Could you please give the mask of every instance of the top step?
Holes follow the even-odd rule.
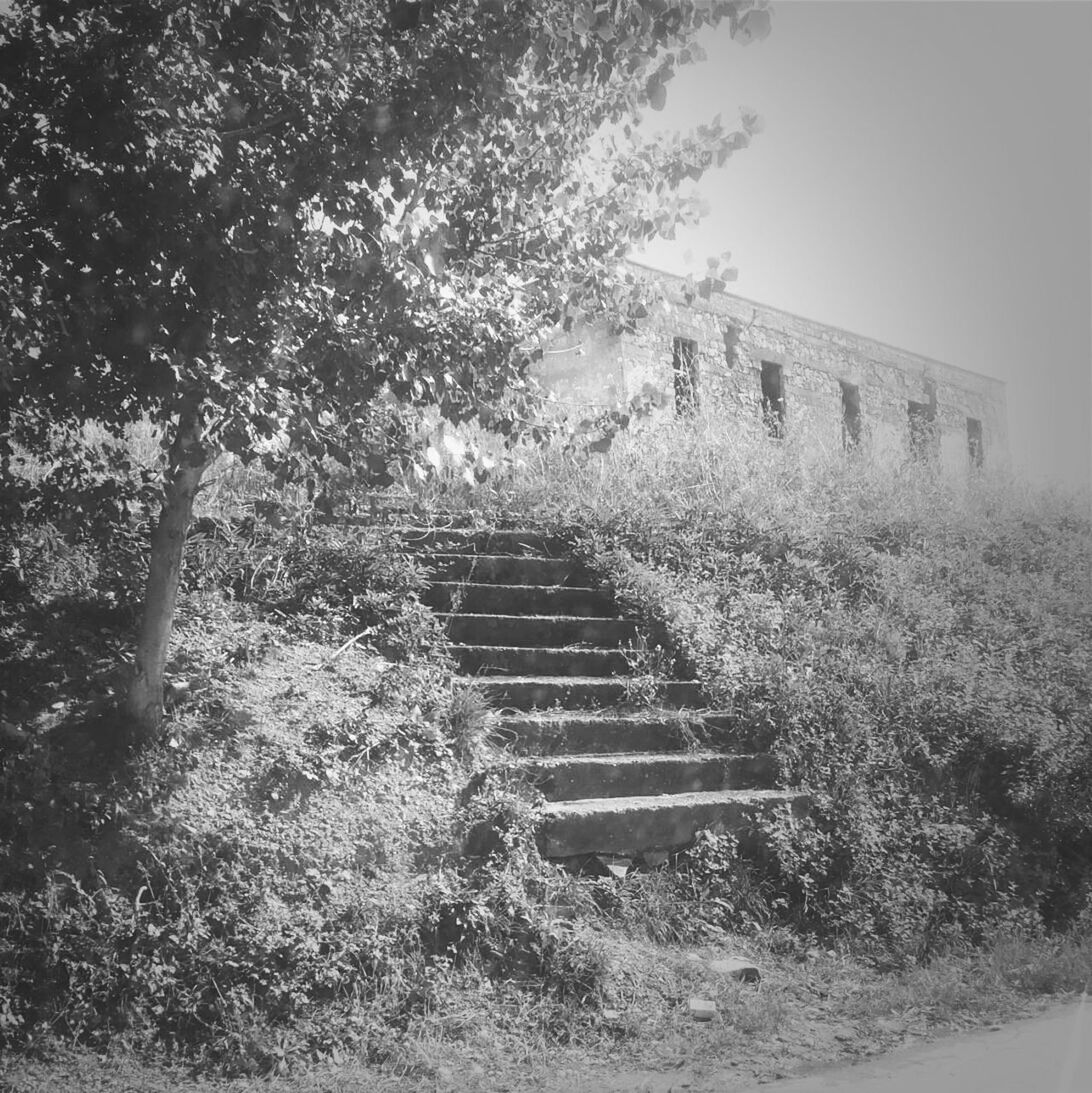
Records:
[[[499,529],[485,531],[454,528],[403,528],[400,535],[411,550],[432,551],[440,549],[445,553],[496,555],[535,555],[558,558],[571,557],[571,545],[565,537],[533,530]]]

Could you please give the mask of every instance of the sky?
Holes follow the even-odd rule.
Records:
[[[741,105],[761,113],[765,130],[698,186],[712,209],[700,228],[650,246],[636,258],[672,272],[698,271],[707,257],[729,249],[740,275],[731,292],[1006,381],[1013,464],[1027,476],[1080,484],[1092,479],[1092,2],[977,0],[776,0],[770,37],[745,47],[731,40],[725,25],[703,38],[709,60],[682,70],[668,86],[667,108],[650,116],[652,128],[687,129],[719,113],[734,123]]]

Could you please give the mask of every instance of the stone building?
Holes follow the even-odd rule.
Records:
[[[936,458],[960,474],[973,466],[1003,467],[1008,461],[1005,392],[1003,382],[725,292],[702,297],[683,279],[630,262],[632,270],[646,286],[658,285],[660,300],[626,330],[616,331],[604,323],[576,328],[552,345],[536,369],[537,378],[556,395],[561,408],[587,417],[601,410],[622,408],[643,392],[658,391],[665,412],[683,416],[700,409],[724,416],[725,422],[751,420],[774,436],[799,427],[823,442],[878,453]]]

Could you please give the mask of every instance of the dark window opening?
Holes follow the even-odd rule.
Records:
[[[980,420],[968,417],[966,421],[968,449],[971,465],[976,468],[982,467],[984,462],[984,453],[982,424]]]
[[[737,366],[739,358],[739,343],[740,335],[739,328],[733,324],[729,324],[723,331],[726,364],[731,370]]]
[[[861,432],[860,399],[859,388],[855,385],[845,382],[840,382],[842,399],[842,425],[843,447],[848,449],[859,444]]]
[[[435,0],[389,0],[388,9],[391,28],[397,32],[402,32],[414,30],[423,25],[434,15]]]
[[[935,426],[935,403],[924,403],[908,400],[908,411],[911,453],[918,458],[928,458],[934,453],[937,437]]]
[[[781,365],[770,362],[761,362],[761,384],[763,417],[769,434],[774,437],[782,437],[784,429],[784,416],[785,406],[783,380],[783,371]]]
[[[693,413],[697,410],[699,401],[699,380],[697,350],[697,342],[691,339],[676,337],[673,341],[673,363],[676,413],[680,415]]]

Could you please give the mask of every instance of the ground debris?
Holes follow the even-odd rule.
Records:
[[[727,957],[712,960],[708,962],[709,970],[723,976],[734,978],[743,982],[758,982],[761,978],[761,973],[757,966],[751,961],[736,957]]]

